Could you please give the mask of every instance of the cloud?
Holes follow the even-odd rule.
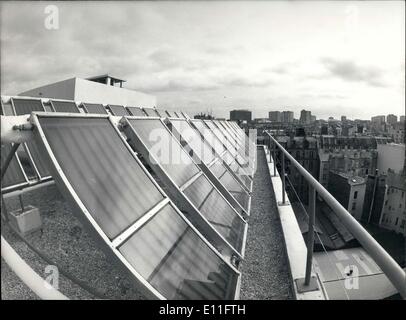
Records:
[[[371,66],[362,66],[358,64],[353,61],[347,60],[338,60],[331,58],[322,58],[321,61],[324,66],[331,75],[339,78],[346,81],[355,82],[363,82],[372,86],[377,87],[386,87],[387,85],[383,79],[383,72],[379,68]]]
[[[262,79],[255,75],[251,77],[244,76],[240,76],[230,77],[220,82],[224,85],[228,86],[247,87],[266,87],[274,83],[274,81],[268,78],[264,78]]]

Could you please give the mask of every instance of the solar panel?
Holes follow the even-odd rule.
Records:
[[[160,180],[167,184],[168,190],[179,190],[180,193],[174,196],[179,199],[186,196],[183,200],[194,206],[191,214],[203,215],[210,224],[234,249],[241,257],[242,253],[244,235],[246,231],[246,223],[236,210],[229,204],[221,194],[200,170],[187,153],[170,133],[160,119],[134,119],[126,118],[124,127],[127,138],[155,170]],[[162,155],[170,155],[166,158],[162,158]]]
[[[135,107],[127,106],[126,108],[130,115],[135,116],[141,116],[145,117],[146,116],[142,109],[137,107]]]
[[[191,150],[190,154],[195,154],[199,160],[203,161],[206,165],[210,164],[216,157],[212,149],[198,134],[190,125],[185,119],[171,119],[170,123],[176,130],[181,136],[180,138],[185,140],[189,146]]]
[[[249,153],[250,149],[249,148],[249,142],[248,138],[245,143],[233,136],[221,121],[220,121],[215,120],[211,121],[219,130],[223,135],[235,148],[246,164],[247,162],[248,164],[252,170],[255,163],[255,151],[253,155]]]
[[[247,168],[249,163],[247,159],[246,160],[245,155],[244,153],[244,157],[239,150],[238,146],[234,145],[233,142],[228,139],[227,138],[226,134],[222,131],[210,120],[204,120],[204,122],[208,127],[217,137],[224,145],[228,150],[236,159],[239,164],[244,168]]]
[[[34,111],[45,111],[44,107],[41,100],[39,99],[34,99],[16,98],[12,98],[12,102],[14,110],[16,115],[21,115],[30,114]]]
[[[82,103],[84,109],[86,113],[95,114],[108,114],[107,110],[106,110],[102,104],[84,103]]]
[[[112,115],[117,116],[125,116],[130,115],[125,107],[121,105],[108,105],[109,108],[112,114]]]
[[[172,130],[176,138],[179,134],[179,140],[184,141],[183,145],[185,149],[190,148],[192,156],[198,158],[194,161],[198,163],[202,170],[207,174],[206,168],[212,172],[225,188],[229,192],[233,195],[237,194],[239,198],[235,198],[239,204],[246,211],[248,211],[249,195],[244,188],[241,182],[229,171],[224,163],[219,159],[216,156],[212,149],[190,125],[185,119],[172,119],[169,124],[173,126]],[[224,191],[221,193],[231,202]],[[215,184],[214,178],[212,180],[208,174],[210,180]],[[236,210],[239,209],[232,203]],[[216,159],[218,161],[212,161]]]
[[[19,158],[15,154],[9,164],[5,174],[1,182],[1,189],[3,193],[6,190],[28,184],[28,179],[24,172],[21,164]],[[12,144],[1,145],[1,168],[3,169],[4,163],[12,148]]]
[[[226,150],[226,149],[216,136],[215,136],[213,132],[209,130],[208,129],[204,124],[202,120],[191,120],[191,122],[210,145],[214,148],[215,152],[219,155],[222,155]]]
[[[159,109],[155,109],[155,110],[159,117],[163,118],[167,117],[167,113],[163,110]]]
[[[50,177],[50,173],[48,167],[48,163],[44,158],[41,151],[39,150],[37,145],[32,141],[27,141],[24,145],[27,154],[30,160],[40,179],[42,179]],[[45,111],[43,106],[41,100],[35,99],[31,99],[11,98],[11,100],[15,114],[18,115],[30,114],[34,111]]]
[[[225,147],[214,133],[206,127],[202,120],[189,120],[190,122],[196,129],[204,139],[215,151],[218,157],[222,159],[227,165],[235,175],[244,185],[249,191],[252,189],[252,180],[248,174],[242,166],[236,160],[235,156],[230,153]]]
[[[74,113],[80,113],[80,112],[75,102],[73,101],[66,101],[50,100],[50,102],[55,112]]]
[[[9,164],[5,174],[1,182],[1,189],[3,193],[6,190],[28,184],[28,179],[23,169],[16,151],[13,157]],[[12,144],[1,144],[1,169],[3,169],[5,161],[7,157],[12,149]],[[1,100],[0,111],[0,115],[5,115],[3,102]],[[9,111],[13,112],[10,108]],[[12,114],[6,114],[11,116]]]
[[[179,188],[183,185],[199,172],[198,167],[193,162],[191,158],[186,155],[186,153],[172,137],[159,119],[154,120],[146,119],[133,120],[129,121],[136,127],[136,131],[148,149],[153,149],[159,141],[159,150],[156,151],[159,162]]]
[[[176,117],[177,117],[174,112],[167,110],[166,109],[166,113],[168,117],[173,117],[171,118]]]
[[[172,299],[234,299],[238,294],[237,289],[240,273],[215,250],[197,231],[156,184],[109,119],[103,116],[85,117],[52,116],[38,115],[33,120],[36,126],[35,137],[43,146],[51,160],[57,186],[73,205],[79,218],[91,231],[98,242],[118,264],[124,267],[138,285],[148,297]]]
[[[143,108],[143,110],[148,117],[160,117],[160,116],[156,110],[152,108]]]

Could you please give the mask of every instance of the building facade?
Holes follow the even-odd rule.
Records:
[[[301,110],[300,118],[300,122],[304,124],[310,124],[312,119],[311,111],[309,111],[302,109],[304,110]]]
[[[249,110],[242,109],[240,110],[234,110],[230,111],[230,120],[234,121],[238,121],[242,122],[243,121],[250,122],[252,119],[252,112]]]
[[[406,236],[406,195],[406,176],[403,171],[403,173],[397,173],[389,169],[387,176],[387,180],[386,191],[384,201],[384,205],[382,211],[380,222],[380,226],[386,229],[392,230],[405,236]]]
[[[280,111],[269,111],[269,120],[273,122],[282,122],[282,115]]]

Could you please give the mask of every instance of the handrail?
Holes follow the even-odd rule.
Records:
[[[325,188],[304,168],[285,149],[276,140],[269,132],[266,132],[277,148],[278,147],[282,152],[282,153],[300,173],[314,190],[320,195],[337,215],[344,225],[361,244],[368,253],[382,270],[403,298],[406,299],[406,273],[399,265],[386,251],[362,226]],[[282,167],[284,170],[284,162],[282,162]],[[282,190],[283,194],[286,190]]]

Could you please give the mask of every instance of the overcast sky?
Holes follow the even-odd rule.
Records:
[[[218,116],[228,117],[230,109],[247,108],[253,111],[253,117],[265,117],[270,110],[293,110],[297,118],[301,109],[308,108],[318,117],[346,115],[350,118],[369,118],[373,115],[393,113],[399,115],[405,113],[405,1],[326,2],[318,1],[245,2],[241,1],[213,2],[64,2],[26,3],[1,1],[1,80],[2,94],[12,95],[49,83],[74,77],[88,77],[108,73],[127,80],[126,87],[157,95],[159,106],[170,109],[183,108],[192,115],[197,112],[211,110]],[[55,3],[59,10],[59,30],[45,29],[45,6]]]

